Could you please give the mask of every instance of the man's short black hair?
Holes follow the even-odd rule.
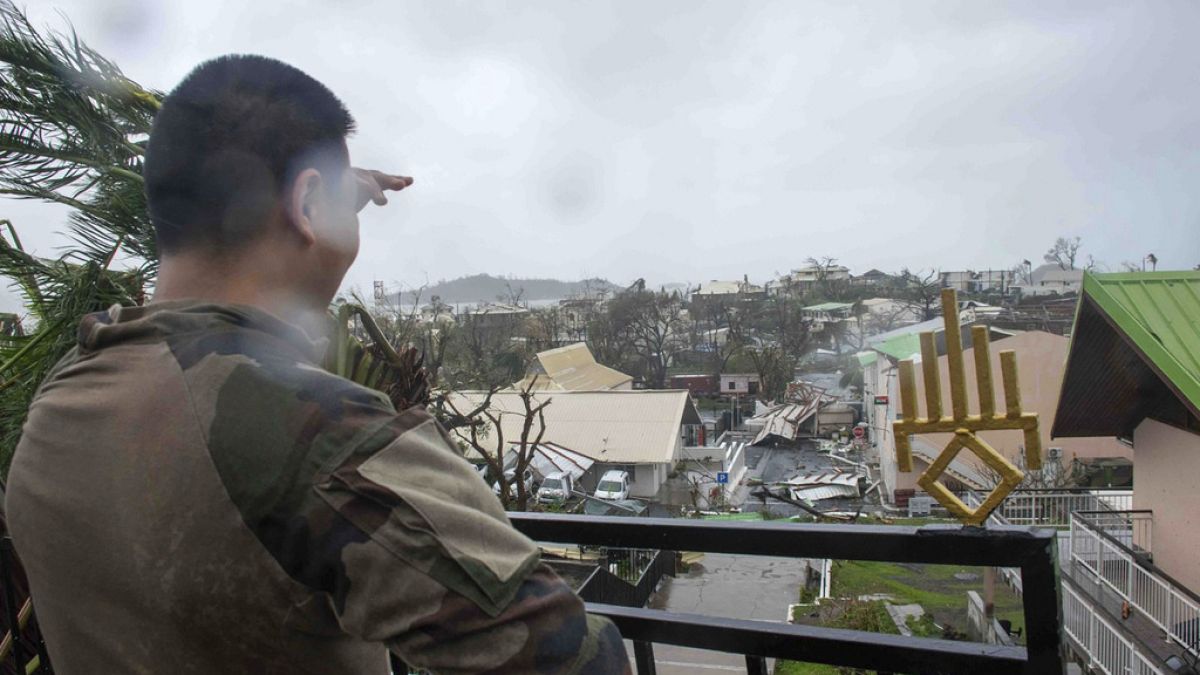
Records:
[[[258,228],[274,209],[283,190],[303,168],[332,160],[344,169],[347,163],[343,140],[353,131],[354,121],[344,104],[324,85],[298,69],[274,59],[249,55],[228,55],[199,65],[166,97],[154,121],[145,158],[144,175],[149,212],[162,251],[171,252],[195,246],[224,249],[256,236]]]

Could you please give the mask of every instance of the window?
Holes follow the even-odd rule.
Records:
[[[734,381],[730,381],[729,384],[728,389],[732,391],[736,389],[736,384]]]

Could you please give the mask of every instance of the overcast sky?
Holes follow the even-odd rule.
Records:
[[[386,207],[364,213],[362,252],[346,283],[368,289],[374,278],[405,287],[479,272],[570,279],[599,275],[623,283],[641,276],[654,283],[748,276],[760,281],[800,265],[808,256],[833,256],[859,273],[870,268],[1001,268],[1027,258],[1037,263],[1057,235],[1082,236],[1084,252],[1113,267],[1155,252],[1161,269],[1200,265],[1200,10],[1198,2],[779,2],[468,2],[236,1],[38,0],[27,8],[36,24],[62,27],[64,14],[83,38],[144,85],[168,90],[200,61],[229,52],[261,53],[287,61],[326,83],[347,103],[360,124],[350,150],[359,165],[413,175],[417,184]],[[62,213],[5,200],[0,217],[12,217],[40,252],[51,254]]]

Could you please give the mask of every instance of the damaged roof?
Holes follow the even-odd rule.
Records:
[[[517,389],[524,389],[536,373],[537,378],[533,388],[538,390],[575,391],[596,391],[630,387],[633,377],[598,363],[585,343],[580,342],[562,347],[537,353],[536,361],[531,373],[524,379],[513,385]]]

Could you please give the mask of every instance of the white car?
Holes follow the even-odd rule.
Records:
[[[516,476],[515,469],[510,469],[504,472],[504,480],[509,484],[510,496],[515,498],[518,490],[515,478]],[[525,469],[523,476],[523,480],[526,492],[529,496],[534,496],[534,478],[531,470]],[[493,483],[493,492],[497,495],[501,495],[501,487],[499,481]]]
[[[630,490],[630,478],[628,472],[619,470],[609,470],[601,477],[593,496],[598,499],[614,501],[628,499]]]
[[[538,489],[537,498],[540,503],[561,503],[570,499],[574,490],[573,480],[571,474],[564,472],[553,472],[546,476]]]

